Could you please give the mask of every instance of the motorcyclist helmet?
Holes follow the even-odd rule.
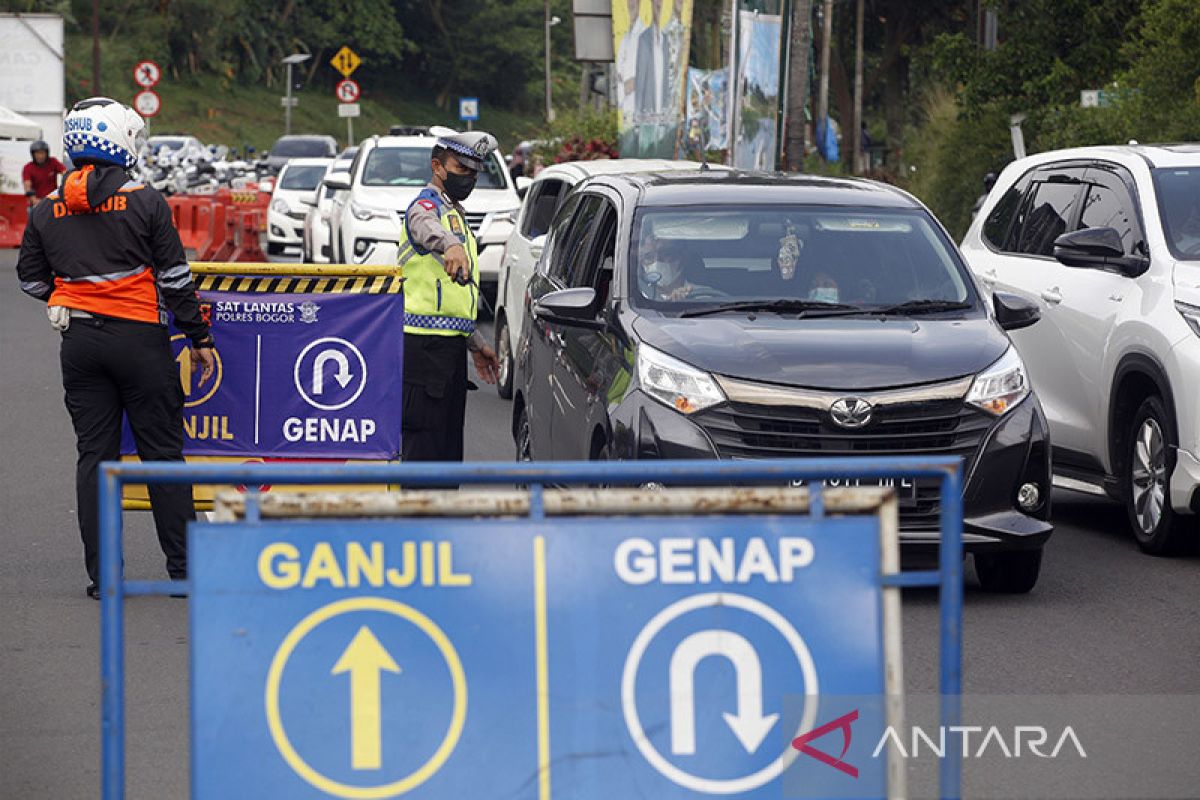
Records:
[[[30,151],[31,155],[39,151],[49,153],[49,145],[43,140],[35,140],[30,145]]]
[[[64,121],[64,148],[74,163],[95,162],[115,165],[127,169],[134,166],[145,143],[145,122],[134,110],[112,99],[101,97],[95,97],[78,102],[67,115]]]

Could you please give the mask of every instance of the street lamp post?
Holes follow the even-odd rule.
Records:
[[[284,101],[285,109],[285,135],[291,134],[291,115],[293,103],[292,90],[293,92],[293,69],[294,65],[304,62],[311,58],[311,54],[297,53],[285,57],[282,61],[287,67],[287,77],[286,96]]]
[[[561,22],[560,16],[551,16],[550,9],[550,0],[545,1],[544,52],[545,88],[545,112],[547,122],[554,122],[554,111],[552,105],[551,56],[551,28]]]

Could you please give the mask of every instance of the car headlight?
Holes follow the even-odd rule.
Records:
[[[1002,357],[985,370],[976,376],[965,400],[966,402],[1000,417],[1030,394],[1030,384],[1025,366],[1015,348],[1010,346]]]
[[[1200,335],[1200,307],[1194,306],[1176,300],[1175,305],[1176,310],[1182,315],[1185,321],[1195,334]]]
[[[286,214],[290,211],[290,209],[286,201],[281,198],[271,200],[270,209],[279,213]]]
[[[668,406],[684,414],[692,414],[725,401],[724,394],[710,375],[646,345],[638,347],[637,358],[638,377],[641,387],[646,393]]]
[[[352,202],[350,205],[350,213],[357,219],[361,221],[368,221],[375,218],[383,219],[389,217],[389,212],[384,209],[378,209],[365,206]]]

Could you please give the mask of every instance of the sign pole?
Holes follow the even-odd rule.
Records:
[[[353,117],[347,117],[347,124],[348,136],[347,147],[354,147],[353,121]]]

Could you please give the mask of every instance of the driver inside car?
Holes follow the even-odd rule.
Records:
[[[714,289],[690,282],[686,276],[688,272],[694,273],[697,266],[703,270],[703,262],[678,243],[661,241],[652,235],[642,237],[639,253],[639,288],[646,298],[676,302],[691,299],[697,295],[714,296]]]

